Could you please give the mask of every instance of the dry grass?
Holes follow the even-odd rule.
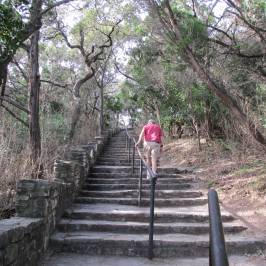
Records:
[[[199,151],[196,140],[191,138],[189,139],[182,139],[172,142],[168,140],[169,143],[164,147],[164,155],[162,159],[162,164],[172,166],[193,166],[197,168],[197,172],[199,177],[206,182],[207,185],[216,187],[222,190],[229,190],[238,187],[242,189],[244,184],[246,190],[251,190],[258,195],[263,197],[266,192],[265,188],[266,184],[266,167],[264,163],[266,155],[264,151],[258,149],[251,146],[247,147],[240,146],[234,143],[219,141],[205,142],[201,145],[203,150]]]
[[[192,139],[181,139],[174,141],[168,140],[168,144],[165,146],[163,158],[161,160],[161,165],[176,166],[191,166],[195,167],[196,177],[203,182],[204,188],[213,187],[218,191],[219,197],[227,208],[242,219],[255,230],[266,231],[266,210],[265,206],[266,200],[266,172],[265,159],[266,155],[264,151],[252,145],[241,145],[234,143],[219,141],[214,141],[203,144],[202,151],[199,151],[196,140]]]
[[[14,126],[8,128],[8,122],[2,128],[0,127],[0,218],[8,216],[7,212],[14,209],[15,190],[17,181],[21,179],[26,179],[37,178],[37,173],[41,173],[41,178],[45,179],[49,179],[53,178],[53,167],[55,159],[64,158],[67,151],[70,147],[70,145],[85,144],[92,140],[98,127],[94,126],[94,121],[90,121],[90,123],[82,123],[78,130],[72,142],[68,143],[54,131],[49,129],[46,124],[45,132],[42,132],[42,154],[38,164],[39,171],[36,171],[36,167],[31,164],[30,157],[30,151],[28,145],[27,136],[21,138],[18,133],[18,129]],[[36,175],[32,175],[35,171]]]

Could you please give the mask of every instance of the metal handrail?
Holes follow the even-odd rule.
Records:
[[[149,244],[148,257],[150,260],[153,259],[154,254],[153,253],[153,246],[154,226],[154,206],[155,190],[157,175],[154,174],[152,170],[146,163],[139,149],[136,145],[137,142],[136,142],[135,138],[131,137],[128,132],[127,127],[125,127],[126,133],[126,147],[128,150],[128,160],[130,163],[130,151],[131,139],[133,140],[133,144],[134,144],[133,148],[132,163],[132,174],[134,174],[134,168],[135,162],[134,164],[135,156],[135,147],[137,150],[138,154],[140,158],[140,171],[139,186],[139,190],[138,205],[141,206],[142,183],[142,178],[143,170],[142,172],[143,165],[143,163],[151,177],[151,181],[150,202],[150,211],[149,232]]]
[[[224,233],[223,228],[221,216],[219,202],[217,193],[214,189],[210,189],[208,192],[209,217],[210,230],[210,234],[209,257],[209,265],[212,266],[229,266],[225,245]]]

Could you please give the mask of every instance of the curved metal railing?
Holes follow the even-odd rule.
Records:
[[[125,127],[126,133],[126,148],[128,151],[128,158],[129,164],[132,159],[131,166],[132,164],[132,175],[134,175],[135,167],[135,150],[137,150],[138,155],[140,159],[139,185],[138,198],[138,204],[139,208],[141,206],[142,192],[142,186],[143,170],[143,166],[145,166],[151,178],[150,201],[150,211],[149,232],[149,242],[148,259],[152,259],[154,255],[153,252],[153,247],[154,225],[154,205],[155,191],[156,181],[158,176],[154,174],[152,170],[146,162],[140,151],[139,147],[135,145],[137,143],[134,137],[131,137],[127,129],[127,127]],[[132,150],[132,157],[131,154],[131,148]]]
[[[222,220],[220,210],[219,202],[217,193],[214,189],[210,189],[208,193],[209,218],[210,231],[209,250],[209,265],[212,266],[229,266],[228,259],[225,246],[224,232],[223,229]]]

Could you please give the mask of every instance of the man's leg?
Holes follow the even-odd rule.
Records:
[[[152,167],[152,161],[151,154],[147,153],[146,158],[146,163],[151,169]]]
[[[147,154],[146,157],[146,161],[147,167],[148,165],[151,169],[152,165],[151,154]],[[150,179],[151,177],[150,173],[148,172],[148,168],[147,171],[147,179]]]
[[[152,160],[152,169],[154,173],[157,173],[157,161],[159,157],[160,153],[160,146],[156,144],[153,148],[151,152]]]
[[[157,173],[157,159],[158,157],[155,151],[154,153],[153,151],[152,156],[152,160],[151,158],[152,164],[152,169],[154,173]]]
[[[151,169],[152,165],[151,152],[151,149],[148,143],[144,143],[144,147],[145,157],[146,161],[145,159],[147,166],[149,166]],[[147,179],[150,179],[151,177],[147,169]]]

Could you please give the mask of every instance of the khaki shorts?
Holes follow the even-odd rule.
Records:
[[[153,157],[151,158],[158,159],[160,156],[160,144],[156,142],[148,142],[144,141],[144,151],[146,158]]]

